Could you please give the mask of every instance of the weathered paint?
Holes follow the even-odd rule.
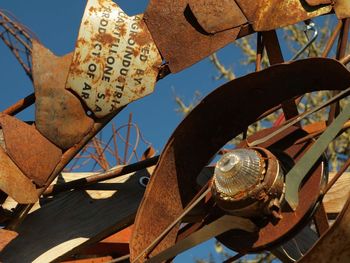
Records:
[[[35,114],[36,124],[36,128],[48,139],[62,149],[67,149],[80,142],[90,131],[93,127],[94,121],[86,113],[82,103],[71,91],[65,89],[65,85],[71,60],[73,54],[68,54],[62,57],[57,57],[49,50],[36,41],[33,41],[33,73],[36,101],[35,106],[36,110]]]
[[[72,90],[85,102],[87,106],[96,116],[100,118],[114,112],[119,108],[133,101],[152,93],[154,88],[159,68],[162,62],[161,57],[155,45],[147,28],[142,19],[142,15],[138,15],[130,17],[126,15],[120,7],[110,0],[89,0],[83,17],[72,63],[70,69],[66,87]]]

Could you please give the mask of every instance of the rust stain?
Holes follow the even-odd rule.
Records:
[[[40,44],[34,41],[33,44],[33,66],[34,84],[36,99],[36,128],[49,140],[62,149],[67,149],[77,143],[92,129],[94,121],[85,114],[85,110],[79,99],[71,92],[65,89],[65,84],[67,77],[70,64],[72,60],[72,53],[62,57],[57,57]]]
[[[40,132],[36,130],[35,126],[29,125],[11,116],[0,114],[0,124],[3,131],[6,148],[8,154],[14,162],[27,177],[35,182],[38,186],[43,186],[51,173],[60,160],[63,152],[56,146],[43,136]]]

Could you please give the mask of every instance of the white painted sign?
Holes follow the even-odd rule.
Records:
[[[115,111],[119,108],[131,102],[147,95],[153,92],[159,68],[162,62],[161,57],[142,18],[142,14],[131,17],[127,16],[120,7],[110,0],[89,0],[83,17],[74,55],[66,84],[66,88],[73,91],[85,102],[87,106],[97,117],[101,118]]]

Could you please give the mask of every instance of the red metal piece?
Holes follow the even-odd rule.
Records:
[[[42,186],[45,184],[49,176],[62,157],[62,151],[48,140],[36,130],[34,126],[29,125],[9,115],[1,114],[0,117],[0,124],[2,128],[6,147],[6,151],[11,158],[28,178],[34,181],[37,185]]]
[[[91,118],[87,116],[83,107],[79,99],[69,91],[65,89],[65,84],[70,64],[72,57],[72,53],[62,57],[57,57],[39,43],[34,41],[33,44],[33,72],[36,102],[36,127],[43,135],[62,149],[67,149],[82,140],[85,135],[92,129],[94,122]]]
[[[313,58],[275,66],[243,77],[230,82],[217,89],[205,98],[186,118],[175,131],[165,147],[161,158],[147,187],[144,199],[138,211],[135,222],[135,229],[131,243],[131,259],[135,258],[169,225],[182,213],[184,207],[194,195],[195,184],[197,175],[219,149],[228,141],[243,131],[263,113],[288,99],[310,92],[318,90],[335,89],[342,90],[350,86],[350,74],[346,68],[337,61],[329,59]],[[176,230],[171,232],[155,250],[156,253],[170,246],[176,241]],[[208,123],[214,128],[207,129]],[[332,83],[337,82],[336,88]],[[212,105],[221,105],[216,108]],[[156,226],[151,222],[157,222]]]

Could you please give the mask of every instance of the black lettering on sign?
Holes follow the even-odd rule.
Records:
[[[140,85],[142,82],[142,78],[134,78],[135,84],[136,85]]]
[[[97,105],[95,105],[95,112],[101,112],[102,111],[101,107],[100,107]]]
[[[105,94],[99,92],[97,95],[97,98],[101,99],[105,99]]]

